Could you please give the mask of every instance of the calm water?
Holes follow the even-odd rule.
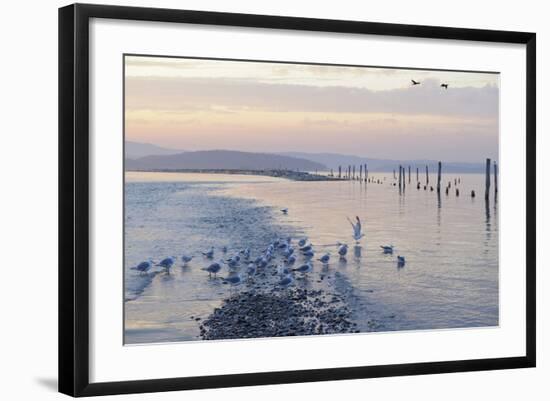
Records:
[[[209,280],[206,273],[199,269],[209,264],[199,253],[213,245],[216,249],[216,260],[223,256],[221,246],[228,246],[227,257],[244,247],[250,247],[255,258],[274,238],[307,236],[314,245],[317,257],[329,251],[334,255],[327,269],[316,263],[310,281],[296,284],[323,287],[342,293],[352,306],[361,331],[387,331],[494,326],[498,324],[498,210],[492,198],[488,209],[483,198],[484,176],[474,174],[461,174],[460,196],[456,198],[454,185],[447,196],[443,190],[439,201],[435,191],[417,190],[415,178],[402,193],[392,185],[392,174],[373,174],[384,184],[367,184],[356,182],[297,182],[265,177],[207,174],[165,173],[126,173],[125,291],[125,342],[132,343],[197,340],[200,322],[229,295],[229,289],[218,280]],[[171,273],[141,275],[129,268],[148,258],[159,260],[166,256],[180,256],[184,253],[194,255],[195,259],[185,268],[178,263]],[[361,216],[365,236],[358,246],[351,236],[352,230],[345,217]],[[335,257],[337,241],[350,244],[347,262],[341,262]],[[394,244],[394,255],[383,255],[380,244]],[[396,255],[406,256],[406,265],[400,269],[396,262]],[[444,176],[442,182],[454,181],[455,176]],[[287,216],[280,212],[282,206],[290,209]],[[321,275],[327,278],[321,282],[314,279]],[[472,189],[476,191],[476,198],[469,197]]]

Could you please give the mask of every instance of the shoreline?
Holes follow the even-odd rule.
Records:
[[[351,319],[352,312],[341,296],[323,291],[296,287],[291,289],[280,290],[270,293],[259,291],[244,291],[225,299],[219,308],[215,308],[211,315],[200,325],[200,336],[202,340],[215,340],[276,337],[298,336],[328,334],[358,333],[357,323]]]
[[[162,169],[140,170],[129,169],[124,172],[151,172],[174,173],[192,173],[242,175],[246,175],[265,176],[277,178],[283,178],[295,181],[345,181],[345,179],[331,176],[312,173],[280,169],[268,170],[259,170],[237,169],[226,170],[212,169]]]

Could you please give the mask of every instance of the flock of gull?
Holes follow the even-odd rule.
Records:
[[[271,274],[279,276],[278,287],[286,288],[294,282],[294,275],[298,273],[304,276],[313,271],[313,261],[315,257],[314,245],[305,236],[294,243],[292,237],[273,240],[256,258],[252,257],[250,248],[244,248],[239,250],[233,255],[227,258],[228,249],[224,246],[220,250],[225,256],[214,262],[215,248],[211,247],[202,253],[202,257],[205,261],[209,261],[207,265],[201,269],[208,273],[209,277],[216,276],[227,265],[228,275],[223,278],[223,282],[234,286],[254,277],[262,270],[270,266],[276,267],[276,271]],[[144,261],[131,268],[145,274],[155,265],[169,271],[179,259],[174,256],[169,256],[156,263],[152,260]],[[358,245],[363,236],[361,222],[357,215],[355,223],[348,219],[353,229],[353,238]],[[335,244],[340,262],[345,263],[349,245],[339,242]],[[328,266],[331,259],[331,253],[327,252],[316,259],[324,266]],[[391,255],[394,251],[394,245],[381,245],[382,253]],[[184,255],[180,258],[184,267],[193,260],[194,255]],[[405,264],[405,257],[397,255],[397,266],[402,268]],[[278,255],[281,262],[277,265],[273,263]],[[287,208],[280,210],[285,214],[289,213]],[[301,264],[295,267],[299,259]]]

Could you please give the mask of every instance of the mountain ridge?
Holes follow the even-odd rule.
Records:
[[[267,170],[282,169],[308,171],[327,170],[326,166],[320,163],[300,158],[268,153],[243,152],[239,151],[221,150],[208,150],[204,151],[183,152],[169,155],[153,155],[135,159],[126,159],[126,170],[157,170],[216,169],[255,170]]]

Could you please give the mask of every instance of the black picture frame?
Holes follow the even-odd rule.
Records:
[[[59,391],[72,396],[86,396],[228,387],[396,376],[535,367],[536,362],[536,149],[536,33],[440,27],[243,14],[98,5],[74,4],[59,9],[59,294]],[[89,163],[89,70],[89,23],[91,18],[98,18],[279,29],[475,41],[524,44],[526,48],[526,149],[527,156],[526,191],[526,340],[524,356],[514,357],[389,365],[223,375],[114,382],[90,383],[89,378]]]

